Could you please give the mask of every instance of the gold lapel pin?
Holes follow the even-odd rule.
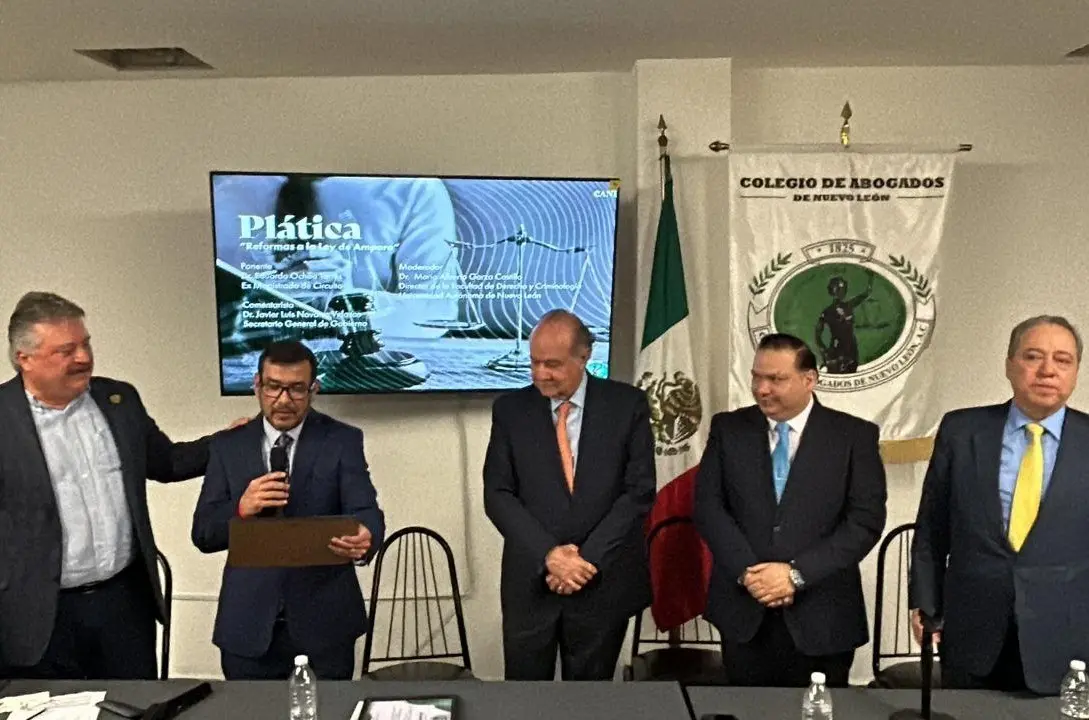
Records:
[[[114,394],[109,396],[109,400],[111,404],[117,405],[121,404],[122,400],[122,396],[119,394]]]

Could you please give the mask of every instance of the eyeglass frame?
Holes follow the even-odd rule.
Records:
[[[297,402],[304,400],[314,393],[317,381],[313,381],[303,388],[301,396],[297,397],[293,394],[293,390],[302,385],[302,383],[290,385],[280,385],[274,394],[270,390],[267,385],[271,381],[261,379],[256,382],[265,398],[273,402],[277,401],[282,395],[286,392],[290,400]]]

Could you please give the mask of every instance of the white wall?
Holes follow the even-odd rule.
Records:
[[[545,76],[273,80],[0,85],[0,314],[28,289],[50,288],[68,295],[87,307],[101,372],[134,381],[160,424],[177,439],[208,432],[255,408],[252,400],[218,398],[207,172],[212,169],[509,174],[618,175],[634,186],[636,129],[653,125],[636,114],[635,90],[628,73]],[[732,139],[734,143],[831,142],[837,137],[839,107],[851,99],[855,142],[973,142],[976,149],[961,159],[947,231],[943,302],[933,350],[941,356],[943,409],[1006,398],[1001,362],[1007,329],[1020,317],[1044,311],[1063,312],[1082,322],[1089,291],[1082,283],[1089,260],[1080,247],[1089,222],[1084,189],[1089,181],[1089,68],[735,70],[732,79]],[[465,604],[475,667],[483,678],[502,675],[497,587],[499,539],[482,512],[480,472],[488,429],[487,400],[326,398],[318,406],[365,429],[374,477],[393,528],[435,512],[433,497],[460,499],[435,520],[464,533],[471,592]],[[198,483],[153,488],[151,503],[158,540],[174,562],[178,594],[173,671],[183,675],[216,675],[219,659],[209,641],[221,558],[202,557],[189,545],[188,530]],[[630,189],[626,194],[617,286],[621,299],[633,295],[636,247]],[[910,469],[890,474],[890,527],[913,517],[919,487]],[[615,358],[627,373],[639,300],[618,303]],[[865,679],[869,661],[861,652],[854,678]]]
[[[207,172],[214,169],[475,174],[632,176],[633,133],[617,127],[616,119],[631,114],[629,76],[584,74],[558,76],[160,82],[0,85],[0,307],[8,308],[28,289],[54,289],[87,308],[100,373],[134,381],[159,424],[176,439],[214,431],[233,417],[257,411],[254,399],[219,399]],[[470,593],[465,603],[474,665],[484,678],[502,676],[497,588],[500,541],[482,511],[481,468],[488,431],[490,401],[442,397],[379,398],[319,398],[318,407],[365,429],[368,457],[390,530],[418,521],[436,527],[469,554],[460,571]],[[177,598],[172,666],[177,675],[216,675],[219,655],[209,642],[223,556],[203,557],[189,543],[190,523],[199,483],[152,488],[150,500],[157,540],[174,564]],[[630,365],[633,308],[625,303],[618,308],[615,354],[621,369]],[[618,265],[625,279],[634,275],[634,242],[629,231],[622,242]],[[619,281],[620,293],[630,294],[631,281]]]
[[[1010,392],[1002,368],[1009,331],[1020,320],[1039,313],[1062,313],[1089,332],[1089,286],[1083,281],[1089,269],[1089,204],[1085,203],[1089,173],[1089,67],[1068,68],[927,68],[746,70],[734,73],[733,140],[736,144],[837,142],[841,106],[849,98],[854,112],[852,138],[855,143],[975,144],[973,151],[959,157],[944,240],[941,298],[933,345],[941,371],[938,380],[942,410],[1007,400]],[[901,466],[889,469],[889,529],[914,519],[924,467]],[[858,654],[851,679],[859,681],[870,678],[868,647]],[[872,617],[875,552],[862,567]],[[1071,404],[1084,406],[1085,390],[1077,391]]]

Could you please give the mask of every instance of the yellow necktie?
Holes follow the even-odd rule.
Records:
[[[1014,550],[1019,552],[1036,519],[1041,501],[1044,469],[1044,458],[1042,442],[1043,427],[1035,423],[1029,423],[1025,426],[1030,436],[1030,442],[1023,456],[1017,478],[1013,496],[1009,526],[1009,540]]]

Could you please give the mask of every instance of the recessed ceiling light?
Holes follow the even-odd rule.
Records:
[[[181,47],[159,47],[155,48],[82,49],[76,49],[77,53],[120,71],[153,71],[215,69]]]

